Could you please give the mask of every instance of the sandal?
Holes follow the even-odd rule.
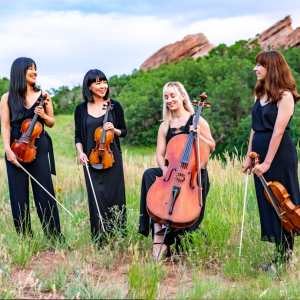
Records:
[[[156,252],[155,249],[152,253],[154,259],[158,261],[160,261],[166,259],[167,256],[169,252],[169,246],[165,244],[162,244],[168,247],[163,251],[163,249],[162,249],[160,254],[160,258],[158,260],[158,255],[160,247],[159,248]],[[161,243],[153,243],[153,245],[161,245]]]
[[[167,231],[166,234],[170,233],[171,229],[170,227],[166,227],[164,228],[163,228],[157,232],[155,234],[159,236],[163,236],[165,233],[165,231]]]

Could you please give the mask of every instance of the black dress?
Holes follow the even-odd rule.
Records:
[[[296,206],[300,205],[300,196],[298,176],[298,158],[296,148],[290,134],[290,122],[289,122],[282,137],[279,147],[268,171],[263,175],[267,181],[276,181],[281,183],[286,189],[290,195],[290,199]],[[260,155],[260,163],[263,163],[267,154],[274,128],[278,112],[277,103],[271,103],[261,106],[260,101],[257,100],[252,110],[252,128],[255,132],[252,143],[252,151],[254,151]],[[261,240],[278,243],[284,242],[291,236],[283,227],[274,209],[267,200],[264,194],[264,189],[260,180],[257,176],[254,176],[255,185],[261,224]]]
[[[123,168],[122,156],[120,152],[115,139],[110,146],[114,156],[114,162],[111,168],[101,170],[96,170],[90,166],[89,169],[93,185],[98,202],[98,205],[104,222],[104,226],[107,233],[113,233],[122,228],[124,230],[126,221],[125,194],[125,186]],[[98,216],[98,212],[91,186],[85,166],[84,171],[87,188],[89,204],[91,230],[93,239],[97,238],[99,232],[102,232],[102,227]],[[94,132],[98,127],[103,126],[104,116],[98,118],[88,115],[86,123],[87,141],[87,150],[86,155],[89,157],[92,150],[96,147],[96,143],[94,139]],[[114,123],[111,110],[108,114],[108,122]]]
[[[29,176],[20,168],[9,162],[5,156],[8,178],[9,189],[12,212],[15,227],[17,232],[27,233],[31,233],[31,226],[29,206]],[[35,141],[35,145],[37,148],[36,158],[30,163],[21,163],[24,168],[32,175],[55,197],[51,173],[55,175],[55,169],[52,142],[50,137],[44,129],[42,133]],[[56,203],[35,181],[31,180],[32,187],[36,209],[44,231],[53,235],[61,236],[61,232],[58,208]],[[21,137],[21,128],[23,121],[34,117],[34,110],[37,105],[36,101],[31,108],[26,110],[25,116],[21,119],[11,122],[11,137],[10,144]],[[44,128],[44,121],[39,117],[38,120]]]
[[[164,176],[161,168],[150,168],[144,172],[142,181],[141,194],[140,206],[139,233],[140,233],[147,237],[149,235],[150,225],[152,228],[152,236],[154,235],[153,224],[156,223],[149,215],[147,211],[146,197],[149,190],[155,181],[157,176],[158,177]],[[203,191],[202,189],[203,205],[200,215],[198,219],[192,226],[185,228],[177,230],[172,228],[170,233],[166,235],[165,244],[170,245],[174,243],[177,239],[177,245],[180,244],[180,239],[178,238],[186,232],[190,232],[198,230],[199,226],[203,219],[205,211],[206,198],[208,193],[210,184],[207,169],[203,169],[201,175],[201,180]],[[185,126],[180,127],[179,129],[170,127],[166,137],[167,145],[171,138],[179,134],[189,134],[189,127],[193,122],[193,116],[191,116],[187,122]]]

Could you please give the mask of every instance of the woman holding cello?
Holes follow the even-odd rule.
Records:
[[[153,256],[157,258],[161,244],[163,240],[163,234],[166,229],[160,224],[150,218],[147,209],[147,195],[149,190],[156,180],[156,177],[160,177],[164,175],[168,168],[165,164],[165,158],[168,142],[174,137],[180,134],[189,134],[190,131],[194,131],[193,121],[195,117],[193,107],[188,95],[183,85],[179,82],[169,82],[164,86],[163,93],[163,121],[159,128],[157,142],[156,158],[159,168],[152,168],[145,171],[142,181],[140,209],[140,218],[139,233],[148,236],[150,227],[152,228],[153,242]],[[209,188],[209,180],[207,170],[205,169],[201,171],[202,193],[202,201],[203,203],[200,215],[196,222],[191,226],[187,228],[177,230],[173,228],[169,230],[164,243],[162,249],[159,259],[168,255],[170,245],[174,243],[175,238],[187,231],[193,231],[197,230],[203,218],[205,209],[205,201]],[[212,137],[208,123],[200,116],[198,124],[197,134],[205,141],[209,148],[209,152],[213,152],[215,148],[215,143]]]
[[[300,196],[298,176],[298,158],[296,148],[290,133],[290,122],[294,112],[295,104],[300,100],[300,96],[297,92],[295,81],[289,68],[283,56],[279,52],[271,50],[259,53],[256,57],[256,65],[254,69],[257,76],[257,83],[255,87],[255,102],[252,112],[252,126],[248,148],[247,157],[243,165],[243,172],[251,171],[255,174],[254,178],[261,223],[261,240],[275,243],[278,252],[272,262],[276,264],[286,262],[292,252],[294,244],[293,234],[285,230],[273,207],[267,200],[264,194],[264,187],[260,181],[259,177],[263,175],[267,181],[275,181],[281,183],[287,191],[293,204],[297,206],[300,205]],[[249,156],[252,151],[256,152],[260,157],[260,164],[255,165],[252,169],[252,160]],[[266,270],[270,266],[261,266]]]
[[[18,166],[19,162],[30,174],[39,179],[39,181],[46,190],[54,196],[54,189],[51,174],[55,174],[53,151],[51,139],[44,129],[44,126],[53,127],[55,121],[54,118],[52,102],[48,93],[40,90],[36,85],[37,70],[35,62],[29,58],[22,57],[15,60],[12,65],[10,79],[9,92],[3,95],[1,101],[1,130],[5,151],[5,159],[7,170],[10,198],[14,224],[17,232],[33,236],[31,226],[29,206],[29,176]],[[61,234],[59,215],[56,202],[35,182],[31,181],[34,199],[38,215],[45,233],[64,240]],[[22,137],[23,123],[30,122],[38,116],[36,125],[40,125],[41,133],[39,137],[35,139],[36,153],[31,162],[28,162],[15,154],[11,147]],[[47,105],[38,105],[43,99],[43,95],[47,96]],[[50,166],[49,161],[48,155],[50,158]]]
[[[116,229],[124,228],[126,220],[125,195],[125,187],[122,158],[119,137],[125,137],[127,133],[123,110],[119,102],[109,98],[109,87],[105,74],[99,70],[94,69],[87,72],[83,81],[82,93],[85,101],[77,106],[75,110],[75,142],[81,163],[85,166],[84,171],[88,195],[91,231],[93,241],[103,242],[105,237],[104,232],[108,234],[114,233]]]

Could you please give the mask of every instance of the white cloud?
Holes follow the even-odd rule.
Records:
[[[248,39],[263,31],[283,17],[278,14],[269,14],[219,19],[200,20],[184,27],[180,16],[176,19],[161,19],[151,16],[131,16],[116,14],[85,14],[78,11],[58,12],[35,11],[28,15],[0,23],[0,76],[9,76],[10,67],[14,59],[21,56],[32,57],[37,63],[39,75],[38,83],[45,89],[67,85],[72,86],[82,82],[83,75],[91,68],[98,68],[102,70],[109,76],[116,74],[130,73],[134,68],[138,68],[152,54],[165,45],[181,40],[185,35],[203,32],[213,44],[225,43],[229,45],[240,39]],[[295,21],[299,20],[300,12],[293,12],[292,17]]]

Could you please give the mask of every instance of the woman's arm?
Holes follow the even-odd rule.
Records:
[[[190,131],[194,131],[200,133],[200,137],[202,139],[206,142],[210,149],[210,153],[214,152],[216,144],[211,134],[210,128],[209,125],[206,120],[201,117],[200,116],[198,123],[198,127],[200,127],[196,130],[194,129],[194,125],[191,125],[190,127]],[[193,122],[195,117],[194,115]],[[200,129],[200,132],[199,131]]]
[[[7,160],[14,164],[18,167],[18,164],[16,156],[10,147],[10,140],[11,136],[10,131],[10,112],[8,104],[8,93],[7,93],[2,96],[0,106],[1,127],[1,133],[5,151],[7,158]]]
[[[200,117],[199,120],[198,124],[200,127],[200,136],[208,145],[210,149],[210,153],[214,153],[216,144],[211,134],[210,128],[208,123],[204,118]]]
[[[249,156],[249,155],[252,151],[252,143],[253,137],[255,133],[255,132],[252,128],[251,131],[249,141],[247,154],[245,162],[244,161],[242,172],[245,173],[246,173],[249,168],[250,173],[252,169],[252,160]]]
[[[161,123],[158,133],[157,142],[156,159],[159,166],[163,171],[163,173],[164,175],[167,170],[168,166],[165,165],[165,161],[166,147],[167,146],[166,142],[166,138],[164,134],[165,124],[163,123]]]
[[[80,106],[77,106],[75,109],[74,117],[75,125],[75,143],[77,151],[79,155],[80,161],[82,165],[85,165],[84,157],[88,163],[89,161],[89,160],[87,156],[83,151],[83,146],[81,136],[81,113]]]
[[[263,174],[268,171],[273,160],[279,147],[283,135],[287,125],[294,111],[294,100],[292,94],[288,92],[284,92],[282,98],[278,104],[278,113],[275,124],[274,129],[266,157],[263,163],[255,166],[252,171],[255,174],[259,177]]]
[[[34,111],[34,113],[38,114],[41,119],[43,119],[44,122],[47,127],[53,127],[55,122],[54,116],[53,105],[51,98],[48,92],[42,91],[42,95],[48,94],[47,95],[47,100],[50,100],[44,103],[47,103],[47,105],[45,105],[45,109],[41,106],[37,106]]]
[[[88,164],[89,160],[87,156],[83,151],[83,145],[80,143],[76,143],[76,148],[79,155],[80,160],[81,164],[85,166],[85,160],[86,160]]]

